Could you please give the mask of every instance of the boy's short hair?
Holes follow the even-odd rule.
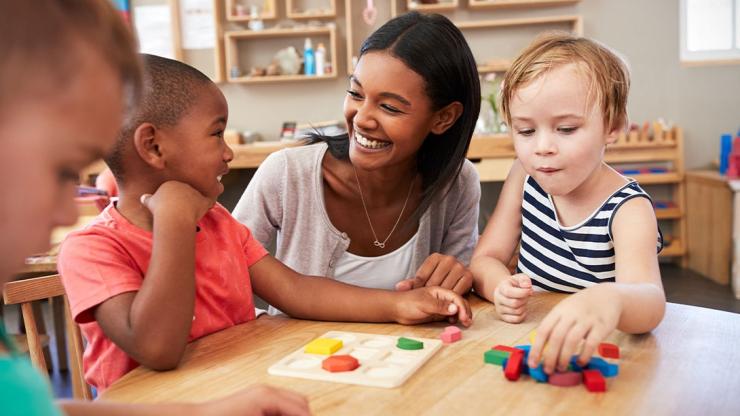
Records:
[[[134,37],[119,14],[108,1],[94,0],[45,0],[23,1],[8,0],[0,3],[0,108],[12,102],[19,97],[49,92],[49,82],[61,87],[74,78],[80,57],[79,48],[81,44],[92,48],[119,76],[124,87],[124,93],[129,105],[133,104],[138,96],[141,86],[141,69]]]
[[[575,36],[566,32],[548,32],[537,38],[516,58],[504,78],[501,96],[501,107],[506,123],[511,124],[510,104],[516,91],[548,71],[558,66],[574,63],[585,69],[586,76],[590,78],[591,84],[589,93],[591,100],[595,99],[603,114],[605,126],[608,131],[625,128],[628,120],[626,107],[630,85],[629,69],[624,59],[611,49],[593,40]]]
[[[144,70],[144,86],[141,98],[137,106],[126,118],[120,131],[112,152],[104,159],[118,182],[122,182],[124,177],[123,156],[126,148],[130,145],[135,131],[143,123],[148,122],[160,128],[175,126],[192,106],[201,90],[202,86],[209,84],[215,85],[209,77],[196,69],[182,62],[154,55],[141,54]]]

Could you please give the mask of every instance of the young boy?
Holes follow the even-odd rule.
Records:
[[[543,356],[545,371],[565,370],[573,354],[580,352],[580,363],[587,362],[600,342],[616,328],[628,333],[644,333],[656,327],[664,315],[665,303],[656,252],[662,245],[649,196],[634,181],[624,177],[603,162],[605,146],[614,142],[627,122],[626,107],[630,76],[624,62],[610,50],[590,40],[565,34],[552,34],[539,38],[518,57],[506,75],[502,93],[502,109],[512,131],[517,160],[507,178],[494,213],[475,251],[471,265],[476,292],[493,302],[502,320],[513,323],[522,322],[526,316],[526,303],[533,289],[573,293],[554,308],[539,325],[535,342],[529,355],[529,366],[535,366]],[[506,267],[520,241],[517,274],[511,275]]]
[[[415,323],[455,316],[465,325],[470,325],[469,304],[454,292],[436,287],[399,292],[359,288],[324,278],[301,276],[266,253],[247,228],[232,218],[228,211],[214,202],[223,189],[220,180],[234,154],[222,139],[228,116],[227,104],[220,90],[204,74],[182,63],[161,57],[144,55],[146,82],[143,101],[133,116],[125,123],[113,153],[106,160],[119,184],[119,203],[108,207],[91,225],[67,238],[62,248],[59,263],[72,310],[89,343],[85,355],[86,379],[101,391],[140,363],[153,369],[171,369],[177,365],[188,341],[255,318],[252,291],[293,317],[326,320]]]
[[[140,65],[131,33],[108,1],[93,0],[0,1],[0,148],[0,235],[0,288],[22,267],[24,256],[48,250],[50,233],[53,227],[75,224],[77,215],[74,199],[78,171],[108,151],[119,128],[124,108],[137,97],[141,79]],[[167,415],[280,414],[305,415],[310,412],[305,398],[285,390],[262,386],[245,390],[221,400],[197,404],[136,405],[113,403],[66,401],[60,405],[66,415]],[[33,368],[25,355],[18,352],[6,334],[0,318],[0,413],[4,416],[37,416],[61,415],[63,411],[54,405],[46,377]]]

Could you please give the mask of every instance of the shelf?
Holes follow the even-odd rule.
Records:
[[[334,18],[337,16],[336,11],[336,0],[329,0],[328,8],[316,11],[309,10],[304,12],[294,11],[295,9],[294,3],[297,0],[287,0],[286,5],[286,14],[289,19],[301,20],[302,19],[313,19]]]
[[[287,75],[265,76],[246,76],[235,78],[229,77],[228,81],[232,83],[251,84],[258,84],[269,83],[284,82],[307,81],[317,81],[330,79],[334,79],[338,76],[336,72],[332,72],[332,73],[319,76],[317,75]]]
[[[230,22],[242,22],[240,23],[248,22],[252,20],[249,14],[250,11],[246,5],[239,3],[245,7],[245,15],[237,15],[236,12],[237,0],[226,0],[226,20]],[[272,20],[276,18],[276,9],[277,7],[276,0],[268,0],[270,5],[268,13],[260,12],[258,19],[261,20]]]
[[[328,26],[320,27],[284,28],[274,28],[257,31],[243,30],[225,32],[224,36],[226,48],[226,65],[229,70],[227,81],[232,83],[247,84],[262,84],[286,82],[317,81],[337,78],[338,70],[337,65],[336,32],[334,27]],[[305,37],[321,37],[326,45],[327,52],[326,57],[327,61],[331,63],[331,72],[321,75],[290,74],[284,75],[275,75],[255,76],[243,75],[235,77],[231,75],[231,68],[238,67],[243,74],[250,72],[244,68],[251,68],[257,66],[263,66],[265,62],[269,62],[264,53],[259,62],[245,62],[239,59],[240,47],[240,42],[251,43],[248,47],[242,44],[241,51],[256,46],[254,49],[258,51],[272,50],[269,45],[261,40],[287,38],[299,38],[298,42],[292,42],[297,51],[302,49],[299,46]],[[276,50],[290,44],[282,46],[273,45]],[[314,46],[318,45],[314,38]]]
[[[535,18],[526,18],[504,19],[491,20],[469,21],[455,23],[458,28],[462,30],[469,29],[482,29],[508,27],[535,25],[559,23],[571,23],[574,34],[582,35],[582,17],[578,15],[567,15],[565,16],[559,16]]]
[[[677,257],[686,255],[685,248],[682,243],[681,239],[677,239],[673,238],[670,245],[664,247],[662,251],[659,253],[659,257]]]
[[[422,4],[417,1],[407,0],[407,9],[410,11],[428,12],[433,13],[447,11],[452,11],[458,8],[458,0],[454,0],[445,2],[441,2],[432,4]]]
[[[667,208],[655,209],[656,218],[659,220],[678,219],[682,217],[682,211],[678,208],[674,207],[672,208]]]
[[[526,8],[540,6],[553,6],[568,5],[577,3],[581,0],[469,0],[468,6],[472,9],[497,8],[512,8],[519,7]]]
[[[479,65],[478,66],[478,71],[480,74],[493,73],[505,73],[510,67],[512,62],[509,60],[505,60],[495,60]]]
[[[302,28],[274,28],[257,31],[246,30],[236,31],[229,31],[225,32],[225,37],[227,41],[231,40],[242,39],[270,38],[281,37],[291,37],[307,35],[330,35],[334,30],[330,27],[306,27]]]
[[[682,181],[682,177],[680,174],[673,172],[666,173],[641,174],[629,175],[624,175],[634,179],[641,185],[668,184],[675,183],[679,183]]]

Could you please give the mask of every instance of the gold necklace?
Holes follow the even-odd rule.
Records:
[[[401,211],[393,227],[386,238],[381,242],[379,240],[372,224],[366,204],[364,198],[357,173],[354,165],[352,165],[353,171],[356,179],[361,200],[371,231],[373,235],[374,239],[373,245],[381,249],[384,248],[386,243],[389,239],[397,227],[404,212],[408,202],[413,185],[416,180],[412,180],[409,187],[408,193]]]

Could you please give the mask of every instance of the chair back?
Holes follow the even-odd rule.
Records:
[[[4,303],[8,305],[15,304],[21,304],[22,317],[27,336],[29,352],[32,363],[43,373],[47,373],[47,364],[44,358],[42,340],[39,333],[35,315],[33,311],[33,302],[57,297],[64,302],[65,328],[65,334],[69,356],[69,365],[72,382],[73,396],[78,399],[92,400],[92,394],[90,388],[84,380],[84,373],[82,365],[82,355],[84,350],[82,338],[79,327],[72,317],[62,281],[59,274],[51,275],[9,282],[5,284],[3,291]]]

